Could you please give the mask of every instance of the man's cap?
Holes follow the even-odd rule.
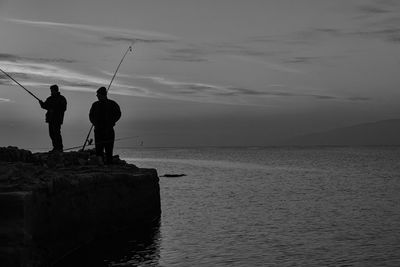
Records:
[[[97,90],[97,94],[105,96],[107,95],[107,89],[105,87],[101,87]]]
[[[58,85],[54,84],[55,85],[51,85],[50,88],[53,92],[54,91],[58,92],[59,90]]]

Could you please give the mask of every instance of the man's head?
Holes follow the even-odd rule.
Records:
[[[51,95],[55,95],[55,94],[59,93],[59,89],[57,85],[53,84],[55,85],[51,85],[50,87],[51,93]]]
[[[103,100],[107,99],[107,89],[104,87],[100,87],[97,91],[97,96],[100,101]]]

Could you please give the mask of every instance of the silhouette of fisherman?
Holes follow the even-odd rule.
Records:
[[[61,126],[63,122],[64,116],[67,106],[67,102],[65,97],[59,93],[59,89],[57,85],[51,85],[50,87],[51,95],[45,101],[39,100],[39,104],[43,109],[47,110],[45,120],[48,124],[49,132],[50,137],[52,141],[53,148],[50,152],[63,152],[63,146],[61,132]]]
[[[100,87],[97,91],[97,95],[98,101],[94,102],[90,110],[89,117],[90,121],[94,126],[95,145],[97,157],[102,160],[106,164],[112,164],[113,150],[114,143],[115,137],[114,127],[116,122],[120,119],[121,115],[121,111],[119,106],[116,102],[112,100],[107,98],[107,89],[104,87]],[[104,155],[104,150],[105,152],[105,158]]]

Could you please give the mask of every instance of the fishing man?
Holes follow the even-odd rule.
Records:
[[[42,109],[47,110],[45,120],[48,124],[49,130],[49,134],[52,141],[53,148],[50,152],[63,152],[63,145],[61,133],[61,126],[63,122],[64,116],[67,106],[67,102],[65,97],[59,93],[59,89],[57,85],[50,86],[51,96],[46,99],[45,102],[39,99],[39,103]]]
[[[97,157],[101,160],[106,164],[112,164],[113,153],[113,149],[115,137],[114,127],[116,123],[121,117],[121,111],[119,106],[116,102],[112,100],[107,98],[107,89],[104,87],[100,87],[97,91],[97,95],[98,101],[94,102],[90,110],[89,117],[90,121],[94,126],[95,145]],[[105,158],[104,155],[104,150],[105,152]]]

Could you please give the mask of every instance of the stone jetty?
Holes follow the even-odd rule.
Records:
[[[92,151],[57,153],[35,153],[14,147],[0,148],[0,265],[12,267],[17,266],[49,266],[78,247],[92,241],[101,235],[131,228],[138,228],[159,220],[161,212],[160,203],[159,178],[156,169],[141,169],[120,159],[115,155],[113,165],[100,165]]]

